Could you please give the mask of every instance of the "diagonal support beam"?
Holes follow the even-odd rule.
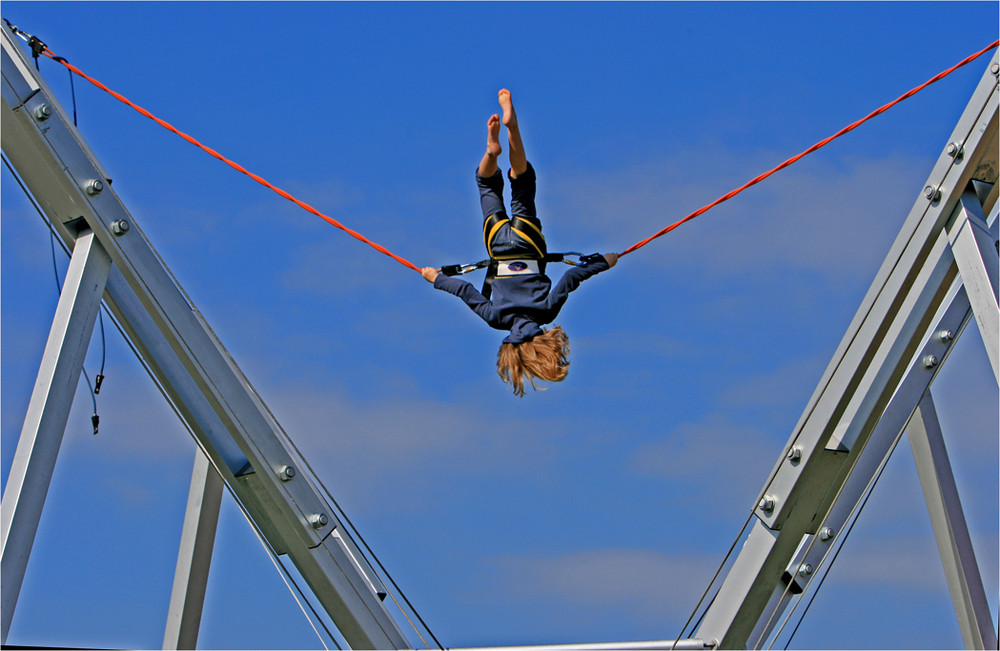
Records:
[[[197,642],[215,540],[223,490],[223,481],[204,453],[198,449],[195,459],[172,592],[162,649],[196,649]]]
[[[965,285],[986,350],[996,378],[1000,381],[1000,309],[998,305],[998,251],[997,222],[994,222],[992,230],[988,225],[978,196],[971,184],[960,198],[960,207],[956,212],[954,220],[947,228],[953,255]]]
[[[77,238],[19,440],[2,500],[2,549],[0,561],[2,590],[2,641],[6,641],[59,450],[111,266],[110,257],[90,230]]]
[[[928,390],[906,429],[917,468],[964,643],[967,649],[997,649],[997,642],[985,590],[966,522],[933,399]]]

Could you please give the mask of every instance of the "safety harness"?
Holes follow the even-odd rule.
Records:
[[[603,259],[602,254],[598,253],[587,255],[577,252],[567,252],[563,253],[549,253],[541,258],[528,259],[521,257],[506,259],[491,258],[474,263],[447,265],[441,267],[441,273],[447,276],[456,276],[468,273],[483,268],[488,268],[482,291],[483,296],[490,299],[492,283],[496,277],[503,277],[534,273],[539,273],[544,269],[538,265],[550,262],[561,262],[574,266],[584,266],[590,263]],[[571,260],[566,256],[575,256],[578,260]]]

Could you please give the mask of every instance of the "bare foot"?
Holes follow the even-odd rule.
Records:
[[[503,111],[502,123],[509,128],[513,125],[516,127],[517,121],[515,112],[513,107],[510,90],[506,89],[501,89],[498,94],[499,103]]]
[[[502,153],[502,148],[499,139],[500,127],[501,125],[499,116],[495,114],[489,118],[487,125],[488,129],[487,148],[487,154],[496,157]]]

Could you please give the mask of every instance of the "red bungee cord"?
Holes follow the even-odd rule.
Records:
[[[46,46],[45,54],[68,68],[68,69],[160,125],[170,131],[236,170],[244,174],[309,212],[317,216],[405,266],[420,272],[419,267],[344,225],[338,221],[272,184],[263,178],[224,156],[154,115],[85,73],[62,58],[56,58]]]
[[[938,81],[987,52],[1000,45],[1000,39],[976,53],[971,55],[957,64],[933,77],[927,81],[904,94],[895,100],[879,108],[863,118],[845,127],[836,133],[810,147],[799,154],[788,159],[772,169],[762,174],[688,215],[682,219],[668,226],[651,236],[629,247],[618,256],[623,256],[633,252],[652,241],[670,232],[686,222],[690,221],[714,207],[730,199],[750,187],[762,181],[777,172],[791,165],[807,155],[819,149],[871,119],[886,111],[895,105],[914,95],[930,85]]]
[[[623,256],[633,252],[726,201],[851,131],[962,67],[1000,45],[998,40],[947,69],[855,122],[848,125],[837,132],[749,181],[654,234],[624,250],[619,256]],[[216,158],[313,214],[400,263],[418,272],[420,268],[411,262],[395,254],[283,190],[179,130],[100,82],[84,73],[61,57],[56,57],[46,46],[42,52],[73,72],[155,122]]]

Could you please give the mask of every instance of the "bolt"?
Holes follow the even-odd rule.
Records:
[[[964,153],[964,149],[960,143],[951,142],[946,146],[946,150],[947,155],[958,160],[962,158]]]
[[[940,190],[929,185],[924,188],[924,195],[928,200],[932,201],[936,201],[941,198],[941,194]]]
[[[87,182],[84,187],[86,193],[91,196],[94,196],[102,192],[104,188],[103,182],[98,179],[94,179]]]
[[[939,363],[939,359],[934,355],[925,355],[922,361],[925,367],[929,369],[936,367]]]
[[[803,577],[807,577],[813,573],[813,568],[810,564],[806,563],[806,564],[801,565],[798,571],[798,574]]]
[[[951,330],[946,329],[938,332],[938,336],[941,342],[947,343],[953,340],[956,334]]]
[[[776,501],[774,497],[769,495],[765,495],[759,502],[758,507],[765,512],[769,513],[774,511]]]
[[[130,224],[125,220],[115,220],[111,225],[112,232],[116,235],[121,236],[128,232],[130,228]]]
[[[820,532],[820,539],[825,542],[833,538],[836,532],[830,527],[825,527]]]
[[[309,517],[309,521],[313,528],[318,529],[323,527],[328,524],[328,517],[324,514],[320,513],[318,514],[314,514]]]
[[[44,121],[50,118],[52,114],[51,107],[44,103],[37,106],[34,112],[36,119],[40,121]]]
[[[991,67],[991,71],[994,76],[997,76],[1000,72],[1000,64],[996,63],[993,63]]]
[[[289,481],[295,477],[296,471],[294,467],[290,465],[282,466],[278,473],[279,477],[281,481],[285,482]]]
[[[791,448],[787,455],[787,459],[792,462],[797,462],[801,460],[802,454],[802,449],[797,446]]]

